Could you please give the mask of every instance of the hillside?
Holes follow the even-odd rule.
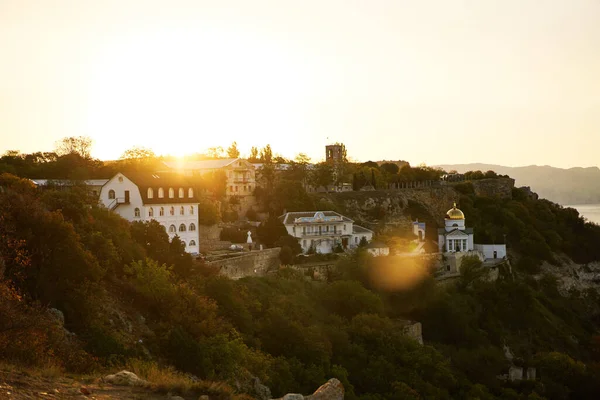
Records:
[[[548,166],[535,166],[509,167],[490,164],[475,163],[473,164],[450,164],[437,166],[447,171],[455,170],[461,173],[476,170],[486,171],[491,170],[503,175],[508,175],[516,180],[516,186],[528,186],[542,197],[563,205],[571,205],[600,203],[600,169],[596,167],[583,168],[579,167],[565,169]]]
[[[107,372],[129,369],[152,383],[168,377],[192,388],[192,392],[173,391],[191,400],[202,394],[213,400],[271,399],[290,392],[310,393],[333,377],[343,384],[346,400],[495,399],[535,400],[598,399],[600,392],[600,323],[599,297],[592,275],[588,286],[564,292],[555,276],[543,273],[547,263],[562,273],[563,263],[556,253],[578,262],[568,268],[586,269],[600,259],[600,227],[585,223],[575,211],[529,196],[505,178],[402,191],[342,193],[314,197],[320,205],[344,208],[377,228],[386,223],[401,231],[414,217],[433,223],[441,218],[450,201],[458,201],[480,239],[497,241],[506,234],[511,248],[513,269],[503,269],[497,280],[487,279],[486,269],[474,262],[454,284],[440,286],[424,265],[391,257],[372,258],[362,250],[342,256],[323,281],[311,280],[311,274],[280,267],[266,276],[231,280],[193,263],[176,240],[170,241],[163,228],[152,223],[130,223],[96,205],[84,192],[38,191],[25,180],[5,174],[0,177],[0,361],[26,369],[41,369],[60,377],[70,373],[94,375],[89,383],[99,396],[104,389],[94,382]],[[10,387],[34,391],[57,389],[50,383],[1,377]],[[537,370],[536,380],[511,382],[501,378],[514,368]],[[424,345],[406,333],[407,321],[421,322]],[[418,270],[419,274],[409,285],[393,286],[378,283],[407,276]],[[63,383],[76,392],[80,381]],[[514,362],[506,359],[505,345],[514,355]]]

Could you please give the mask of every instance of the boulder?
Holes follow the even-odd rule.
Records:
[[[268,400],[272,398],[271,392],[269,387],[261,383],[260,379],[254,376],[253,381],[253,385],[254,393],[253,393],[257,399],[262,400]]]
[[[108,375],[104,377],[104,381],[111,384],[119,386],[144,386],[148,384],[146,381],[140,378],[135,374],[129,371],[124,370],[112,375]]]
[[[338,379],[332,378],[326,383],[317,389],[314,394],[309,396],[305,397],[305,399],[310,400],[343,400],[345,391],[343,385]]]
[[[338,379],[332,378],[328,382],[324,384],[316,390],[313,394],[308,396],[304,396],[300,394],[292,394],[294,393],[287,394],[283,397],[276,400],[343,400],[345,391],[343,385]]]

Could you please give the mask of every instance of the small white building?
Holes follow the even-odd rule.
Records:
[[[199,244],[198,221],[199,205],[193,188],[183,177],[174,175],[138,175],[118,173],[102,186],[100,193],[100,203],[110,210],[130,221],[146,221],[155,220],[163,226],[171,239],[177,235],[185,245],[188,253],[199,253]]]
[[[389,256],[389,245],[388,247],[385,243],[379,242],[371,242],[366,246],[367,252],[373,256],[377,257],[382,256]]]
[[[420,241],[425,241],[426,223],[422,222],[419,222],[418,219],[417,220],[413,222],[413,234],[418,237],[419,242]]]
[[[297,239],[304,253],[308,252],[311,247],[318,253],[332,253],[339,244],[342,249],[350,249],[358,247],[362,239],[368,242],[372,241],[373,231],[354,224],[353,220],[333,211],[318,211],[316,212],[289,212],[279,217],[289,234]]]

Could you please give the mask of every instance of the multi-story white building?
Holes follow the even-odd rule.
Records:
[[[100,203],[110,210],[117,213],[129,221],[146,221],[155,220],[164,226],[171,239],[176,235],[185,243],[187,253],[199,253],[198,214],[198,202],[193,188],[184,177],[169,175],[137,175],[118,173],[102,186],[100,193]]]
[[[228,159],[222,159],[179,162],[165,162],[163,163],[169,172],[182,173],[187,176],[200,175],[216,171],[223,171],[227,179],[226,186],[226,194],[228,197],[235,196],[252,196],[256,187],[255,167],[249,161],[239,158],[230,158]]]
[[[317,212],[289,212],[281,216],[280,219],[286,228],[288,234],[298,239],[300,245],[304,253],[308,252],[311,247],[318,253],[331,253],[339,245],[344,249],[357,247],[363,238],[368,242],[372,241],[373,231],[354,224],[353,220],[333,211],[319,211]]]

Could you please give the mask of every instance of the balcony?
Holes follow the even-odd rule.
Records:
[[[234,183],[239,184],[249,184],[254,182],[251,179],[247,178],[234,178],[233,181]]]
[[[120,197],[113,199],[109,204],[107,208],[113,211],[120,205],[123,204],[129,204],[129,199],[124,197]]]

